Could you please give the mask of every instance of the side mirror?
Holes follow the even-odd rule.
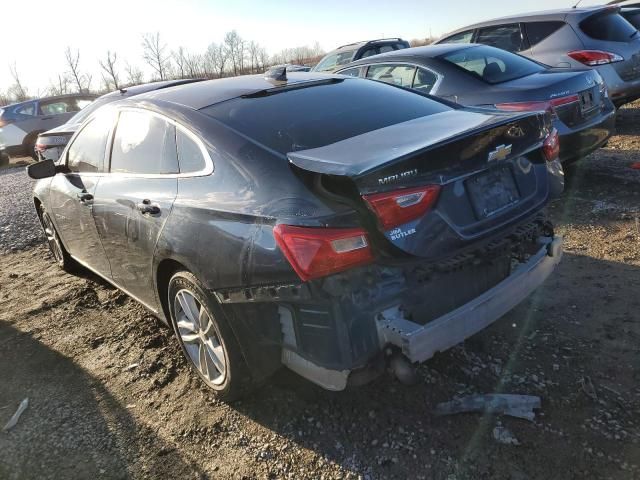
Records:
[[[56,175],[57,171],[56,166],[53,160],[46,160],[27,166],[27,173],[30,178],[35,179],[40,179],[52,177]]]

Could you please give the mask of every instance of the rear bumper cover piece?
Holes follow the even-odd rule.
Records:
[[[424,325],[418,324],[404,318],[401,311],[397,307],[386,310],[379,315],[376,321],[381,345],[395,345],[413,362],[424,362],[438,352],[443,351],[463,341],[491,324],[516,306],[537,288],[552,272],[560,261],[562,254],[562,237],[540,239],[543,245],[538,252],[500,283],[466,304]]]

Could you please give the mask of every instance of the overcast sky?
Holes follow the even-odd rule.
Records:
[[[551,0],[522,1],[504,0],[449,1],[413,0],[320,0],[273,0],[269,1],[217,0],[121,0],[93,1],[59,0],[55,2],[40,0],[0,0],[0,17],[2,21],[2,40],[0,44],[0,90],[6,90],[11,83],[9,65],[15,61],[22,81],[32,96],[44,91],[52,79],[65,70],[64,52],[66,45],[80,50],[80,67],[93,73],[95,88],[100,80],[98,58],[103,58],[108,50],[117,52],[120,62],[125,60],[143,66],[141,37],[144,33],[158,31],[171,49],[183,46],[189,50],[201,52],[212,42],[220,42],[225,32],[235,29],[244,39],[257,41],[272,54],[284,48],[320,42],[325,51],[356,40],[393,36],[409,39],[440,35],[458,27],[481,20],[526,11],[570,6],[573,1]],[[598,3],[590,0],[584,0],[583,5]]]

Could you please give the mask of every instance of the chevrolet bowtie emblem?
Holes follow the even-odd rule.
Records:
[[[488,157],[488,161],[500,161],[504,160],[508,157],[512,150],[512,145],[500,145],[493,151],[489,153]]]

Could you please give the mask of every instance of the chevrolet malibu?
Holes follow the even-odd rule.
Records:
[[[464,108],[384,83],[324,74],[275,72],[268,75],[213,80],[160,90],[113,103],[92,115],[68,143],[58,165],[49,160],[29,166],[29,175],[35,179],[34,204],[56,262],[68,272],[80,266],[95,272],[131,296],[172,327],[186,357],[203,381],[226,401],[238,398],[284,365],[325,389],[338,390],[369,381],[390,365],[401,381],[412,367],[488,326],[525,298],[549,276],[561,258],[561,242],[544,216],[543,207],[563,189],[562,169],[558,160],[558,137],[547,114],[540,112],[503,112]]]

